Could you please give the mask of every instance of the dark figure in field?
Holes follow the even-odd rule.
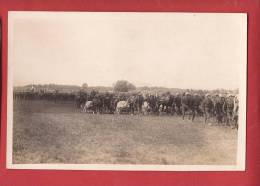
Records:
[[[103,107],[101,96],[98,92],[94,97],[92,101],[93,101],[94,112],[97,113],[101,113],[102,111],[102,105]]]
[[[211,116],[214,121],[218,121],[217,120],[216,116],[215,118],[216,114],[215,107],[217,99],[218,101],[219,95],[217,94],[213,94],[212,96],[211,94],[211,99],[213,103],[213,110],[211,114],[213,114]]]
[[[192,103],[191,103],[190,107],[191,105],[192,115],[192,121],[194,121],[196,115],[201,115],[202,112],[200,107],[202,103],[202,99],[198,94],[194,94],[191,98]]]
[[[113,94],[106,92],[108,93],[105,93],[104,97],[103,101],[104,99],[104,112],[107,113],[113,113],[113,109],[112,105],[113,99]]]
[[[127,101],[129,105],[129,111],[133,116],[135,109],[135,105],[134,107],[135,101],[135,96],[133,95],[134,96],[129,96],[128,100]]]
[[[234,100],[232,95],[229,95],[226,100],[226,125],[229,126],[232,124],[233,117],[234,105]]]
[[[188,113],[189,115],[189,119],[191,119],[190,115],[191,116],[192,114],[192,121],[194,120],[195,114],[193,108],[193,99],[191,94],[187,92],[185,93],[184,94],[181,101],[182,105],[182,118],[184,119],[186,114]]]
[[[235,97],[234,100],[234,110],[233,117],[234,127],[232,127],[238,129],[238,116],[239,106],[239,102],[237,97]]]
[[[182,103],[181,99],[182,101],[181,96],[178,92],[178,94],[176,94],[174,101],[175,111],[177,115],[181,115],[182,113]]]
[[[89,96],[88,100],[92,101],[98,92],[94,90],[92,90],[89,95]]]
[[[169,99],[167,105],[167,111],[166,109],[167,114],[169,114],[174,115],[176,111],[175,110],[175,101],[174,103],[175,99],[175,96],[170,94],[169,97]]]
[[[135,110],[139,113],[143,112],[142,111],[142,107],[144,100],[144,96],[143,98],[142,93],[141,95],[140,93],[136,95],[134,100],[134,104]]]
[[[157,96],[153,95],[149,95],[148,99],[147,97],[147,102],[148,102],[152,113],[154,114],[158,114],[158,101]]]
[[[204,117],[205,119],[204,120],[206,124],[207,122],[213,115],[213,113],[214,105],[212,100],[210,94],[206,94],[205,99],[204,99],[202,104],[204,112]]]
[[[219,95],[216,100],[215,103],[215,108],[214,106],[215,110],[214,108],[215,112],[218,125],[219,124],[223,123],[223,119],[225,115],[225,105],[226,105],[225,101],[225,97],[221,95]]]

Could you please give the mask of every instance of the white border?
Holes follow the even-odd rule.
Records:
[[[13,67],[12,53],[13,43],[12,37],[13,33],[13,24],[15,19],[21,16],[32,16],[32,14],[42,13],[41,12],[19,11],[20,12],[12,11],[8,13],[8,62],[7,66],[8,74],[7,102],[7,157],[6,161],[8,169],[44,169],[67,170],[110,170],[133,171],[245,171],[246,133],[246,111],[247,79],[247,13],[230,13],[241,16],[242,21],[241,22],[241,28],[243,28],[243,38],[240,39],[243,41],[243,48],[241,48],[241,53],[243,57],[242,61],[245,61],[240,66],[240,76],[239,99],[239,124],[238,135],[237,158],[237,165],[134,165],[126,164],[122,165],[118,164],[12,164],[12,151],[13,133],[12,135],[13,127]],[[90,12],[93,14],[116,14],[114,13],[120,14],[120,12]],[[187,13],[174,13],[177,14],[189,14]],[[123,14],[133,14],[129,12],[125,13]],[[68,13],[77,13],[75,12],[65,12]],[[58,13],[56,12],[47,12],[50,13]],[[205,14],[213,14],[211,13],[202,13]],[[228,14],[226,13],[217,13],[220,14]],[[144,13],[147,14],[154,14],[152,13]],[[83,12],[76,12],[79,13],[85,13]],[[44,14],[48,14],[45,11]]]

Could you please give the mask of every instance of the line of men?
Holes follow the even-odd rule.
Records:
[[[124,113],[129,114],[142,114],[146,115],[150,114],[157,115],[180,115],[184,120],[186,116],[193,121],[196,116],[204,117],[205,124],[214,121],[218,124],[228,125],[238,129],[238,113],[239,105],[237,96],[231,94],[229,95],[213,94],[215,95],[207,94],[199,94],[186,92],[182,94],[177,93],[173,95],[169,92],[160,95],[154,94],[142,94],[141,92],[133,93],[113,93],[109,92],[103,93],[96,91],[91,91],[90,93],[82,92],[76,96],[76,103],[77,107],[82,109],[83,112],[102,113],[115,113],[120,114]]]
[[[41,90],[37,91],[33,91],[29,90],[31,91],[14,91],[13,95],[13,99],[16,101],[23,100],[41,100],[58,101],[75,101],[76,95],[76,93],[72,92],[59,92],[58,90],[48,91]]]

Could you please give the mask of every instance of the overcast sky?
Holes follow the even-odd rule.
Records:
[[[14,85],[39,84],[55,83],[60,84],[80,85],[87,82],[89,86],[111,86],[117,80],[127,80],[138,86],[161,86],[175,88],[213,89],[218,88],[234,89],[239,87],[239,73],[241,73],[240,64],[246,62],[244,55],[246,51],[245,41],[246,37],[246,14],[190,14],[168,13],[56,13],[36,12],[32,13],[12,12],[9,16],[9,63],[13,68]]]

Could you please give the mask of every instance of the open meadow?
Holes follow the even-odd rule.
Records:
[[[228,127],[213,125],[205,125],[202,118],[195,118],[194,123],[187,119],[183,120],[178,116],[151,116],[135,115],[91,114],[83,113],[75,107],[75,103],[71,102],[61,102],[55,103],[51,101],[22,100],[14,102],[13,141],[13,164],[42,163],[65,163],[88,164],[92,163],[131,164],[199,165],[236,165],[237,136],[237,131]]]

